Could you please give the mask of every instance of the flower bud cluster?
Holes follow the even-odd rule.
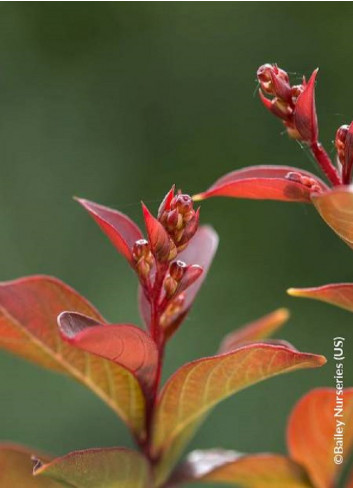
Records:
[[[163,201],[159,210],[158,218],[174,242],[178,252],[184,249],[196,232],[199,224],[199,210],[194,211],[193,202],[190,196],[180,192],[176,195],[174,195],[174,189],[172,189]]]
[[[305,104],[297,111],[297,102],[299,98],[308,87],[304,77],[302,84],[296,85],[291,85],[288,74],[275,64],[264,64],[257,70],[257,76],[260,86],[260,96],[263,103],[267,109],[282,120],[287,130],[288,134],[291,138],[307,142],[312,142],[316,139],[317,129],[316,113],[310,113],[310,120],[308,120],[309,104]],[[271,96],[272,99],[267,98],[265,95]]]

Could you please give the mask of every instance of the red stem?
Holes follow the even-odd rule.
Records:
[[[150,300],[151,310],[150,333],[158,348],[158,360],[157,371],[151,397],[148,403],[146,418],[146,426],[147,436],[143,448],[152,465],[154,461],[151,454],[151,445],[152,427],[154,411],[158,395],[159,385],[160,385],[163,363],[165,341],[162,329],[160,323],[160,316],[163,311],[162,310],[159,301],[161,294],[163,284],[169,265],[156,263],[156,273],[153,287],[149,287],[148,294]]]
[[[333,164],[330,158],[327,153],[323,147],[318,141],[314,141],[314,142],[310,144],[310,148],[314,157],[322,170],[332,184],[334,186],[341,185],[342,181],[340,176],[336,168]]]

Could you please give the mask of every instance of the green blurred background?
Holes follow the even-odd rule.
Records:
[[[255,71],[263,62],[277,62],[293,74],[294,80],[320,66],[317,100],[322,139],[331,152],[336,127],[353,119],[351,40],[353,7],[348,3],[216,3],[85,3],[1,3],[0,7],[0,174],[0,265],[2,281],[37,273],[51,274],[69,283],[95,304],[109,320],[141,323],[136,305],[136,279],[125,262],[82,209],[71,199],[74,194],[120,209],[142,224],[139,200],[144,199],[153,210],[173,183],[191,193],[200,192],[225,172],[251,164],[292,164],[313,170],[312,164],[300,147],[283,135],[280,123],[263,109],[256,94]],[[316,285],[338,281],[353,281],[353,252],[331,232],[311,207],[298,204],[213,199],[202,204],[202,222],[213,224],[222,239],[214,265],[190,316],[168,348],[165,377],[183,363],[215,352],[222,337],[233,329],[280,306],[288,306],[293,316],[280,335],[303,350],[327,355],[329,364],[319,370],[302,371],[273,379],[234,396],[216,408],[192,442],[191,447],[227,447],[245,452],[264,451],[285,451],[285,420],[297,399],[314,386],[333,385],[332,338],[337,335],[346,337],[346,384],[353,384],[352,353],[352,315],[328,305],[286,297],[286,287]],[[0,437],[61,454],[74,449],[99,446],[132,445],[127,429],[101,401],[73,380],[43,370],[2,352],[0,356]]]

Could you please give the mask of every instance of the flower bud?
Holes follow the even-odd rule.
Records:
[[[353,122],[349,125],[344,125],[339,128],[336,133],[335,144],[337,151],[338,159],[342,166],[342,182],[345,184],[350,184],[353,164]]]
[[[185,301],[185,294],[182,293],[177,296],[171,301],[169,303],[166,309],[160,318],[160,323],[163,328],[165,328],[169,326],[181,311]]]
[[[275,96],[289,103],[291,95],[291,87],[290,87],[288,74],[283,70],[276,65],[266,64],[260,67],[257,72],[257,77],[260,84],[261,88],[266,94]]]
[[[183,261],[179,260],[172,262],[169,268],[169,273],[172,278],[178,282],[180,281],[184,274],[187,268],[187,266]]]
[[[290,137],[296,139],[301,140],[309,144],[313,144],[317,142],[318,136],[318,126],[315,105],[315,83],[317,70],[314,71],[307,83],[304,78],[302,84],[291,86],[289,80],[288,74],[276,65],[266,64],[257,69],[257,77],[261,87],[260,94],[261,101],[267,109],[282,120]],[[269,95],[274,98],[268,98],[264,95]]]
[[[189,212],[193,209],[193,202],[190,196],[186,194],[177,194],[171,202],[171,209],[178,209],[179,212],[184,215],[185,214]]]
[[[335,142],[335,146],[337,151],[337,155],[339,160],[342,165],[344,165],[345,161],[345,145],[349,126],[347,125],[341,125],[343,126],[339,127],[336,133]]]
[[[145,257],[149,252],[150,254],[150,249],[148,241],[145,239],[139,239],[134,243],[132,253],[134,260],[137,261],[141,258]]]
[[[135,266],[138,273],[141,277],[146,278],[149,274],[153,265],[154,261],[153,256],[151,252],[149,242],[145,239],[139,239],[134,243],[132,251],[132,256],[136,263]]]
[[[175,280],[172,276],[168,275],[165,280],[164,283],[164,287],[167,299],[173,296],[177,289],[178,285],[178,281]]]
[[[305,187],[309,188],[311,192],[313,192],[317,193],[321,192],[321,188],[317,181],[313,178],[306,175],[304,175],[298,172],[293,172],[291,171],[286,174],[285,178],[293,182],[295,182],[305,186]]]

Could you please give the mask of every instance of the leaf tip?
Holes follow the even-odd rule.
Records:
[[[321,355],[317,355],[317,360],[318,366],[322,366],[326,364],[327,362],[327,360],[325,356]]]
[[[204,198],[204,194],[202,193],[198,193],[200,194],[196,194],[192,196],[192,199],[194,202],[203,200]]]
[[[302,294],[302,289],[292,288],[288,288],[286,292],[287,292],[288,295],[295,297],[300,297],[304,294]]]
[[[279,321],[284,322],[286,322],[290,317],[290,310],[284,307],[277,309],[274,313]]]
[[[38,475],[38,472],[42,467],[44,465],[42,461],[37,457],[33,455],[32,454],[31,459],[33,465],[32,472],[34,476]]]

